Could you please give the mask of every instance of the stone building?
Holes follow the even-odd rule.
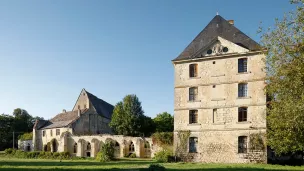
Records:
[[[139,137],[131,137],[119,135],[113,135],[108,123],[111,121],[112,113],[114,108],[112,105],[83,89],[80,94],[71,112],[64,110],[53,118],[49,120],[37,120],[33,129],[33,146],[35,151],[67,152],[75,156],[84,157],[95,157],[100,148],[103,143],[110,141],[115,144],[115,157],[123,157],[135,153],[137,157],[149,157],[153,156],[152,149],[152,142],[151,138]]]
[[[178,147],[179,143],[178,134],[182,131],[189,130],[190,132],[187,143],[187,159],[194,161],[202,162],[240,163],[253,162],[256,156],[262,161],[266,161],[265,148],[257,152],[249,148],[251,144],[250,139],[251,135],[266,133],[266,96],[264,92],[265,80],[266,74],[264,70],[265,65],[263,61],[265,57],[261,52],[258,43],[257,43],[234,26],[234,20],[226,20],[217,14],[210,22],[195,38],[178,57],[173,60],[175,74],[174,93],[174,130],[175,140],[174,144]]]

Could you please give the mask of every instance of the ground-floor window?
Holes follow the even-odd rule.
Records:
[[[247,153],[247,136],[239,136],[238,139],[238,153]]]
[[[196,137],[190,137],[189,140],[189,152],[192,153],[196,153],[197,151],[198,142],[198,138]]]

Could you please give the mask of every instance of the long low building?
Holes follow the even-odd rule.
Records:
[[[83,89],[80,94],[74,106],[72,111],[68,111],[64,110],[50,120],[37,120],[33,129],[33,150],[37,151],[68,152],[74,156],[83,157],[96,157],[98,151],[99,151],[102,144],[109,141],[115,143],[115,157],[123,157],[128,156],[134,153],[136,157],[149,158],[154,157],[152,138],[140,137],[132,137],[120,135],[113,135],[112,131],[109,125],[114,107],[112,105]]]

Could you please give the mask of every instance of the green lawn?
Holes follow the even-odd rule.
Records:
[[[0,171],[28,171],[32,170],[37,171],[50,171],[57,170],[74,171],[78,170],[89,171],[101,170],[102,171],[106,170],[115,171],[127,170],[128,171],[142,171],[147,170],[149,165],[156,162],[151,160],[135,159],[123,159],[116,161],[104,163],[97,162],[93,160],[68,160],[62,161],[56,160],[34,159],[19,159],[7,158],[3,156],[5,155],[0,155]],[[215,171],[221,171],[232,170],[245,171],[278,170],[304,170],[304,167],[282,166],[275,165],[245,164],[213,164],[191,163],[166,163],[161,165],[165,166],[167,171],[181,171],[185,170],[196,171],[202,170],[204,171],[208,170]]]

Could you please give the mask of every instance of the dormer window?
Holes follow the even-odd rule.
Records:
[[[192,77],[197,77],[197,64],[190,64],[189,69],[189,76]]]

